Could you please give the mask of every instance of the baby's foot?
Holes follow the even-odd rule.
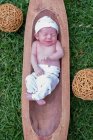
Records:
[[[39,101],[35,101],[40,105],[42,105],[46,104],[46,101],[44,100],[37,100]]]
[[[26,93],[26,96],[28,100],[34,100],[32,98],[32,94],[30,93]],[[38,100],[36,101],[39,105],[43,105],[47,103],[43,100]]]
[[[32,94],[30,93],[26,93],[26,96],[28,100],[34,100],[32,98]]]

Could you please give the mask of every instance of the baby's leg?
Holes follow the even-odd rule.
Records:
[[[36,81],[37,77],[34,72],[33,74],[32,72],[32,74],[27,76],[26,79],[26,85],[27,91],[26,96],[28,100],[36,101],[39,105],[44,105],[46,102],[42,99],[39,100],[37,96],[38,88],[37,90],[37,85]]]
[[[28,100],[32,100],[32,94],[34,94],[35,93],[37,89],[36,82],[36,77],[35,73],[31,73],[33,74],[28,75],[25,80],[27,91],[26,96]]]
[[[26,93],[27,99],[30,100],[34,101],[32,97],[32,94],[30,93]],[[36,101],[39,105],[43,105],[47,103],[43,100],[36,100]]]
[[[36,73],[31,73],[33,74],[28,75],[25,80],[26,85],[27,93],[32,93],[30,94],[34,93],[33,94],[37,91],[36,78],[37,78],[35,74]]]
[[[43,75],[40,77],[38,77],[36,81],[37,81],[37,85],[38,89],[37,97],[39,97],[39,99],[44,99],[47,95],[51,94],[51,93],[56,87],[59,82],[59,81],[58,77],[53,74],[49,74],[51,75]]]
[[[38,99],[44,99],[51,91],[51,82],[52,82],[50,78],[46,77],[46,75],[41,75],[43,76],[39,76],[36,81],[37,82],[37,86],[38,90],[37,94],[36,94]]]
[[[46,104],[46,101],[42,99],[43,100],[39,100],[35,101],[40,105],[42,105]]]
[[[26,95],[27,99],[30,100],[34,100],[32,98],[32,94],[27,92]]]

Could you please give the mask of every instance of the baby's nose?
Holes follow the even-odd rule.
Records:
[[[46,38],[49,38],[50,40],[51,36],[50,34],[46,36],[48,37]]]

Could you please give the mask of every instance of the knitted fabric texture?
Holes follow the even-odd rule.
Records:
[[[5,4],[1,4],[0,7],[0,30],[6,32],[14,32],[18,30],[22,24],[23,22],[23,14],[21,10],[15,6],[11,4],[7,3]]]
[[[78,71],[74,77],[72,84],[72,90],[75,96],[84,100],[93,100],[93,69],[83,69],[85,70],[80,70],[79,73]]]
[[[36,22],[35,27],[35,33],[36,33],[40,30],[45,27],[50,27],[54,28],[57,32],[58,33],[59,32],[59,28],[57,24],[53,19],[48,16],[43,16],[45,17],[42,17]]]

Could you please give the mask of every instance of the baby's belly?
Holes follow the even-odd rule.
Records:
[[[53,61],[49,60],[47,61],[45,61],[41,62],[41,61],[37,63],[42,64],[43,64],[51,66],[55,66],[60,67],[60,61],[58,60],[55,61],[51,60]]]

